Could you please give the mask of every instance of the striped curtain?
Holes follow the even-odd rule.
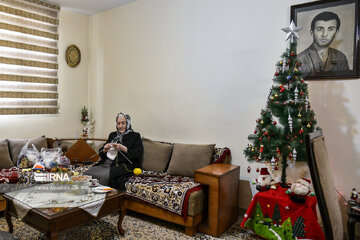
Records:
[[[58,23],[59,25],[58,15],[60,7],[41,0],[0,0],[0,114],[58,114],[58,81],[57,74],[58,66],[57,62],[58,54]]]

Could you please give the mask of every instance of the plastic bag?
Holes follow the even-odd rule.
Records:
[[[35,162],[39,161],[40,157],[39,151],[37,149],[34,144],[32,144],[32,148],[28,148],[29,142],[27,141],[21,150],[18,158],[17,165],[20,168],[31,168],[35,163]]]
[[[60,148],[56,148],[44,149],[45,148],[41,149],[40,155],[42,163],[44,164],[46,169],[50,169],[58,166],[58,159],[61,155],[62,153]]]
[[[69,159],[65,156],[60,156],[57,160],[59,166],[68,167],[70,164],[70,159]]]

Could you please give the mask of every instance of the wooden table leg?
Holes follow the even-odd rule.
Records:
[[[58,236],[57,233],[49,232],[47,234],[47,239],[52,240],[58,240]]]
[[[12,233],[13,233],[13,225],[11,220],[11,216],[8,210],[9,203],[7,202],[5,211],[4,215],[5,213],[5,218],[9,228],[9,232]]]
[[[350,216],[349,215],[347,224],[348,230],[348,234],[349,240],[354,240],[355,234],[355,228],[356,218],[354,218]]]
[[[125,231],[122,227],[122,222],[124,218],[124,214],[125,215],[120,209],[119,213],[118,226],[117,225],[119,233],[119,234],[123,236],[125,233]]]

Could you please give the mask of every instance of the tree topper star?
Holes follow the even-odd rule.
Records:
[[[286,28],[283,28],[281,29],[287,33],[286,39],[287,41],[290,37],[290,42],[293,42],[294,38],[299,39],[299,36],[297,32],[298,32],[303,28],[301,27],[296,27],[292,19],[290,26]]]

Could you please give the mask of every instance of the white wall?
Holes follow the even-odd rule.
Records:
[[[59,85],[58,86],[60,113],[55,115],[0,115],[0,138],[15,138],[34,137],[44,135],[51,137],[75,137],[75,131],[78,131],[78,136],[80,136],[81,125],[80,122],[81,115],[80,114],[82,106],[88,105],[88,75],[89,53],[89,17],[65,11],[60,11],[59,43],[58,47],[59,51],[58,62],[59,67],[58,72]],[[80,48],[82,56],[80,65],[76,68],[71,68],[66,64],[65,57],[66,48],[71,44],[75,44]]]
[[[134,128],[144,136],[154,139],[177,142],[194,143],[215,143],[219,146],[229,146],[232,152],[233,163],[241,166],[241,180],[254,179],[258,174],[254,171],[258,165],[247,163],[242,151],[248,142],[247,137],[253,130],[261,109],[265,106],[267,95],[271,86],[276,63],[287,46],[282,28],[289,25],[290,5],[306,2],[298,0],[264,0],[250,1],[228,0],[138,0],[113,10],[89,17],[64,11],[60,13],[59,96],[61,114],[53,116],[0,116],[0,137],[28,137],[42,135],[62,137],[74,136],[76,130],[82,129],[79,122],[81,106],[89,104],[92,116],[96,119],[95,137],[106,137],[114,128],[114,117],[119,110],[132,115]],[[323,128],[338,189],[348,197],[352,187],[360,188],[360,143],[359,126],[360,112],[359,105],[360,79],[348,80],[309,82],[311,106],[315,111],[319,126]],[[77,44],[82,52],[82,61],[76,69],[68,68],[63,57],[67,46],[73,43]],[[250,198],[246,193],[247,199],[242,199],[240,206],[246,208]],[[296,179],[301,167],[290,170]],[[250,165],[253,169],[250,175],[245,170]]]
[[[92,17],[92,41],[91,52],[97,55],[92,60],[91,80],[93,87],[92,102],[98,129],[96,135],[102,138],[114,129],[114,118],[117,112],[124,111],[132,116],[134,129],[149,138],[176,142],[197,143],[215,143],[219,146],[229,146],[232,152],[233,163],[241,166],[241,179],[253,179],[259,174],[254,171],[258,164],[248,164],[242,152],[248,142],[247,137],[253,130],[260,111],[265,105],[275,69],[275,65],[286,48],[285,35],[281,28],[288,26],[290,17],[290,6],[305,1],[285,0],[268,1],[264,0],[253,1],[223,0],[184,0],[180,1],[154,0],[149,1],[139,0],[134,2]],[[311,106],[315,111],[319,126],[323,128],[338,188],[347,198],[353,186],[359,189],[360,163],[359,127],[360,111],[357,105],[359,101],[360,80],[349,80],[309,82]],[[304,165],[288,171],[293,172],[291,179],[297,179]],[[250,165],[253,170],[249,176],[245,168]]]

